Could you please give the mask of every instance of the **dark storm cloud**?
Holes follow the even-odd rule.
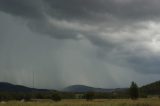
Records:
[[[62,0],[33,0],[35,1],[29,0],[1,0],[0,3],[1,7],[0,5],[1,10],[16,15],[30,17],[36,17],[42,15],[44,11],[49,14],[52,14],[54,18],[55,17],[63,19],[69,18],[76,19],[95,19],[98,14],[100,14],[99,18],[103,15],[110,15],[114,17],[129,19],[133,19],[138,18],[142,19],[147,18],[151,18],[157,16],[159,16],[159,0],[151,0],[153,1],[147,0],[97,0],[68,0],[70,1]],[[101,17],[104,18],[105,20],[105,17]]]
[[[155,44],[152,40],[158,40],[160,36],[156,37],[152,35],[159,34],[158,30],[160,25],[155,23],[159,22],[160,12],[160,0],[33,0],[0,0],[0,11],[22,18],[27,20],[29,28],[33,31],[38,32],[43,35],[48,35],[51,37],[59,39],[86,39],[101,50],[102,54],[98,51],[99,57],[104,58],[113,64],[117,64],[121,63],[121,59],[124,62],[122,66],[127,66],[134,69],[138,72],[149,73],[159,73],[159,66],[158,62],[160,61],[159,54],[160,49],[158,47],[159,43]],[[141,42],[146,42],[146,45],[141,45]],[[143,57],[143,53],[147,55]],[[154,29],[156,25],[157,30]],[[144,53],[143,49],[146,48]],[[136,43],[139,46],[135,46]],[[148,59],[149,56],[152,59]]]
[[[159,54],[154,54],[152,51],[144,49],[144,48],[140,46],[138,49],[138,47],[133,51],[128,49],[127,51],[123,50],[125,49],[123,48],[117,52],[115,53],[117,54],[109,55],[112,59],[111,60],[112,62],[121,66],[127,67],[132,69],[140,73],[145,74],[153,74],[157,73],[156,74],[160,73],[159,68],[160,70],[160,61]],[[132,45],[131,48],[133,47]],[[139,49],[140,48],[142,49]]]
[[[83,27],[85,25],[97,25],[98,23],[98,27],[96,31],[105,27],[111,27],[113,28],[117,26],[119,27],[124,25],[127,24],[131,25],[133,21],[134,23],[138,21],[150,20],[159,18],[160,12],[159,13],[160,6],[159,8],[160,1],[158,0],[151,0],[153,1],[147,0],[97,0],[68,0],[70,1],[62,0],[33,0],[35,1],[29,0],[1,0],[0,3],[0,7],[1,11],[3,11],[13,15],[22,17],[23,18],[31,18],[29,24],[30,22],[30,26],[40,27],[39,28],[39,29],[36,28],[37,31],[46,33],[54,37],[59,38],[76,38],[77,34],[82,33],[86,33],[86,31],[78,29],[74,30],[73,28],[67,29],[69,28],[63,28],[59,27],[53,23],[52,27],[48,21],[48,16],[51,18],[55,19],[55,21],[64,21],[68,22],[68,24],[77,23],[75,24],[80,23],[79,27]],[[89,30],[89,32],[93,32],[94,28],[93,30]],[[110,25],[115,24],[112,26]],[[59,23],[62,24],[64,23]],[[74,24],[73,25],[74,28]]]
[[[160,13],[159,11],[160,7],[159,8],[160,1],[158,0],[151,0],[153,1],[147,0],[68,0],[70,1],[62,0],[44,0],[47,4],[49,12],[48,13],[55,17],[62,19],[69,19],[67,20],[73,19],[77,20],[78,19],[82,20],[95,21],[103,21],[109,18],[117,18],[123,20],[139,20],[150,19],[159,17]],[[111,19],[107,20],[110,21],[110,20]]]
[[[42,17],[43,12],[42,9],[41,4],[41,0],[33,0],[35,1],[31,0],[13,0],[15,1],[11,0],[1,0],[0,3],[0,10],[7,13],[17,16],[19,16],[25,18],[35,18]]]
[[[147,73],[151,73],[149,74],[154,73],[159,73],[160,66],[159,68],[160,64],[160,58],[157,58],[157,56],[155,57],[153,56],[145,58],[137,56],[138,57],[133,57],[135,56],[128,58],[129,64],[130,62],[129,66],[133,68],[133,69],[138,71],[140,72]],[[139,71],[140,69],[142,71]]]

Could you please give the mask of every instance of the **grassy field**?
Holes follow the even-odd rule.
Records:
[[[59,102],[55,102],[48,100],[42,101],[28,102],[24,102],[12,101],[4,103],[5,102],[0,103],[0,106],[160,106],[160,99],[158,98],[151,98],[149,99],[140,99],[135,101],[127,99],[119,99],[107,100],[103,100],[103,99],[91,101],[79,100],[63,100]]]

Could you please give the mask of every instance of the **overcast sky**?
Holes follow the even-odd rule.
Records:
[[[88,86],[108,88],[128,87],[131,81],[137,82],[139,86],[159,80],[160,76],[160,4],[160,0],[0,0],[0,81],[3,82],[12,82],[11,83],[24,85],[32,87],[33,75],[33,70],[35,74],[35,87],[40,88],[60,89],[69,85],[79,84],[90,85]]]

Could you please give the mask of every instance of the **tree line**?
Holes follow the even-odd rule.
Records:
[[[63,92],[54,91],[42,92],[32,92],[28,93],[20,92],[0,92],[0,101],[17,100],[21,100],[28,101],[36,99],[49,99],[53,100],[57,102],[57,101],[61,101],[63,99],[86,99],[88,101],[95,99],[121,99],[126,98],[124,99],[130,98],[134,100],[138,99],[140,97],[142,98],[147,97],[144,93],[140,92],[140,91],[136,83],[134,82],[132,82],[129,89],[123,91],[111,92],[93,92],[79,93]]]

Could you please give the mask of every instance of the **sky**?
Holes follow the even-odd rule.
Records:
[[[115,88],[128,87],[131,81],[135,81],[140,86],[159,80],[160,76],[160,7],[160,0],[0,0],[0,82],[6,82],[33,87],[33,71],[34,73],[34,83],[36,88],[61,89],[67,86],[78,84],[104,88]]]

